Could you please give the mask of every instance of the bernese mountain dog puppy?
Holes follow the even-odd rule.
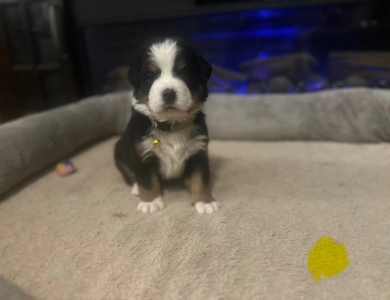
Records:
[[[208,132],[202,107],[208,96],[207,83],[212,71],[212,67],[205,59],[198,55],[190,45],[178,39],[165,38],[152,43],[143,49],[130,69],[128,75],[129,79],[134,91],[132,114],[127,128],[115,147],[115,159],[116,165],[127,183],[132,186],[132,194],[139,196],[141,200],[136,209],[144,213],[157,211],[164,208],[161,182],[176,179],[183,179],[190,193],[197,212],[210,214],[218,210],[220,204],[214,200],[210,188],[210,175],[208,155]]]

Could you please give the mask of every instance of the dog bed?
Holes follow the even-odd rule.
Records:
[[[198,215],[191,206],[187,191],[169,186],[164,195],[166,208],[154,214],[141,214],[136,212],[137,199],[132,196],[113,163],[113,145],[124,128],[130,115],[131,96],[126,92],[87,99],[76,104],[15,121],[0,127],[0,191],[3,195],[0,204],[0,277],[0,299],[390,299],[390,246],[389,196],[390,152],[386,143],[389,139],[390,92],[366,89],[328,91],[304,95],[239,96],[211,94],[205,109],[211,134],[210,153],[214,194],[223,207],[214,215]],[[349,262],[347,267],[337,275],[315,282],[308,268],[308,255],[320,237],[329,236],[346,248]],[[62,158],[71,158],[78,171],[69,177],[58,177],[52,166]]]

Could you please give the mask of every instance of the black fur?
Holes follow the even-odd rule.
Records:
[[[143,160],[136,148],[138,143],[140,142],[143,137],[147,136],[152,128],[149,118],[143,115],[134,109],[132,109],[132,116],[124,133],[121,139],[116,143],[114,156],[115,156],[116,165],[123,175],[126,182],[131,185],[134,183],[134,180],[147,189],[150,189],[152,174],[154,172],[158,173],[158,161],[157,157],[151,157],[146,160]],[[133,176],[128,175],[131,172]]]
[[[136,181],[143,189],[151,189],[151,183],[153,174],[159,175],[159,160],[157,156],[151,156],[145,159],[141,156],[137,147],[144,137],[148,136],[153,129],[151,121],[148,116],[144,115],[133,108],[131,118],[127,127],[122,137],[117,143],[115,147],[115,161],[118,168],[127,183],[131,185]],[[178,44],[181,50],[176,59],[181,59],[186,61],[184,70],[174,70],[175,76],[181,78],[187,85],[191,93],[196,94],[199,102],[205,102],[207,97],[207,82],[211,74],[212,69],[210,64],[203,58],[195,53],[191,46],[180,40]],[[128,74],[129,80],[134,89],[134,96],[137,100],[148,96],[149,91],[154,79],[158,74],[153,73],[149,68],[150,64],[147,54],[147,50],[151,45],[143,48],[132,65]],[[194,171],[200,172],[205,185],[208,185],[210,178],[207,151],[202,151],[187,159],[184,170],[183,179],[190,178]],[[205,120],[205,115],[199,111],[196,115],[194,122],[196,129],[193,135],[202,135],[207,137],[206,143],[208,144],[208,132]]]
[[[153,156],[144,161],[140,156],[137,150],[137,146],[141,141],[143,137],[147,136],[152,129],[152,125],[148,117],[140,113],[133,108],[132,111],[132,116],[122,137],[116,144],[114,153],[116,165],[123,176],[126,182],[130,185],[134,184],[134,180],[148,189],[150,188],[151,180],[153,172],[157,175],[159,163],[157,157]],[[189,178],[193,172],[197,170],[201,171],[202,177],[205,184],[209,184],[209,165],[207,152],[203,152],[190,157],[187,161],[183,176],[183,179]],[[194,123],[197,127],[196,135],[203,135],[208,137],[208,131],[205,119],[205,114],[202,112],[198,112],[194,121]],[[134,177],[128,175],[129,171],[132,172]]]
[[[181,50],[176,60],[184,59],[187,63],[185,69],[181,70],[174,70],[175,76],[182,79],[185,82],[192,93],[200,92],[199,98],[206,101],[208,95],[207,84],[212,72],[212,67],[204,58],[197,54],[193,47],[184,40],[180,39],[180,40],[175,39],[178,46]],[[159,73],[154,73],[149,69],[148,50],[153,43],[160,42],[165,39],[155,39],[140,48],[140,49],[134,56],[132,63],[128,72],[128,78],[134,89],[134,97],[137,99],[147,96],[154,80],[159,76]],[[200,86],[203,86],[202,90],[198,91]]]

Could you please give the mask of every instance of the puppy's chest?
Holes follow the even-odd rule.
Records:
[[[181,177],[184,171],[186,159],[202,150],[206,150],[207,144],[207,136],[197,135],[193,136],[190,130],[183,130],[178,132],[158,132],[158,134],[152,133],[150,136],[146,137],[142,143],[143,153],[144,156],[155,155],[159,158],[159,169],[161,176],[165,179],[173,179]],[[160,141],[160,146],[153,146],[153,140],[157,137]]]

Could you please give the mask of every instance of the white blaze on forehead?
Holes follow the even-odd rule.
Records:
[[[174,66],[175,59],[179,51],[179,50],[175,41],[168,39],[160,43],[154,44],[150,49],[150,59],[160,68],[162,73],[171,73]]]
[[[173,70],[176,58],[181,50],[177,45],[176,41],[168,39],[162,42],[151,45],[149,53],[150,57],[149,58],[151,62],[160,68],[161,73],[154,81],[150,89],[148,97],[149,98],[148,107],[151,113],[156,119],[161,121],[174,120],[184,120],[189,117],[187,113],[193,104],[193,101],[191,93],[185,82],[179,77],[175,76]],[[173,89],[176,94],[176,100],[173,105],[177,110],[173,114],[164,111],[165,107],[164,101],[162,96],[165,89]]]

